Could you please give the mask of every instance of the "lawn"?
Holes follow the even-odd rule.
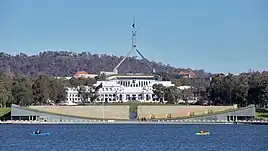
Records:
[[[11,108],[0,108],[0,117],[1,117],[6,114],[10,112],[11,110]]]
[[[256,114],[257,118],[268,119],[268,108],[263,108],[259,109],[256,109]]]

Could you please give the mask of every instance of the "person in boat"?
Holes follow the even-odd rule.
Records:
[[[40,134],[41,132],[38,128],[35,132],[35,134]]]

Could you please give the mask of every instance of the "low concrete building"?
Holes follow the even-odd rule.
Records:
[[[48,121],[57,120],[55,121],[68,120],[80,120],[84,118],[78,118],[67,116],[61,116],[57,115],[49,114],[38,112],[33,111],[25,109],[16,105],[12,105],[11,110],[11,120],[24,120],[29,121],[31,120],[35,121],[35,120],[39,121],[41,120]]]
[[[41,120],[52,121],[79,120],[102,119],[127,120],[131,119],[129,111],[129,106],[127,105],[115,106],[117,105],[105,106],[31,106],[26,108],[17,106],[18,105],[12,105],[11,110],[11,116],[12,120],[35,120],[39,121]],[[155,106],[138,106],[138,114],[137,112],[139,118],[151,118],[152,116],[156,119],[173,119],[196,120],[218,120],[229,121],[246,120],[250,120],[254,119],[255,115],[255,106],[251,105],[247,107],[241,108],[235,108],[235,106],[224,107],[209,107],[211,108],[205,106],[201,107],[195,106],[189,107],[191,106]],[[196,111],[196,114],[190,114]],[[209,112],[213,110],[215,112]]]
[[[11,110],[11,118],[14,120],[57,120],[57,121],[66,119],[67,120],[89,119],[109,119],[128,120],[129,118],[129,106],[120,105],[118,106],[114,105],[108,106],[109,105],[99,106],[38,106],[20,107],[16,105],[12,105]]]
[[[222,120],[229,121],[246,120],[253,120],[255,117],[256,113],[255,109],[256,111],[255,105],[249,105],[249,106],[242,108],[235,109],[235,110],[230,112],[222,113],[211,115],[204,116],[200,117],[189,118],[189,119],[194,120]]]

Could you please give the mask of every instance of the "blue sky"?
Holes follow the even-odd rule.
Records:
[[[131,49],[131,28],[133,16],[136,16],[136,26],[138,31],[137,38],[137,46],[142,53],[150,60],[154,60],[177,67],[181,67],[197,69],[202,68],[209,72],[237,73],[242,72],[246,72],[250,69],[261,70],[268,70],[268,0],[262,0],[181,0],[136,0],[134,1],[126,0],[40,0],[0,0],[0,51],[16,54],[20,52],[31,54],[36,54],[47,49],[55,49],[60,48],[76,52],[104,53],[121,56],[126,54]]]

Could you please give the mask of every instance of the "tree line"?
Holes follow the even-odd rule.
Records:
[[[196,104],[221,105],[230,105],[237,104],[242,107],[253,103],[259,107],[264,107],[268,105],[268,72],[251,72],[249,73],[243,73],[239,75],[227,74],[229,75],[219,74],[213,75],[210,80],[184,79],[185,78],[178,79],[174,79],[175,87],[164,87],[161,85],[154,85],[154,94],[160,98],[164,98],[169,103],[179,103],[178,100],[184,100],[186,103],[193,98],[198,97]],[[28,105],[34,104],[36,105],[54,103],[59,103],[66,100],[66,87],[79,87],[78,92],[84,103],[89,101],[94,102],[98,95],[98,89],[102,87],[101,85],[91,89],[86,89],[86,86],[93,86],[97,79],[73,78],[69,80],[63,79],[57,79],[50,76],[43,75],[32,77],[34,76],[27,76],[20,74],[16,74],[12,76],[6,74],[2,72],[0,75],[0,107],[5,107],[11,104]],[[176,86],[187,85],[192,87],[189,89],[179,90]]]
[[[206,80],[201,82],[201,80],[197,81],[194,79],[186,79],[189,81],[184,83],[184,85],[192,86],[190,89],[178,90],[177,87],[164,87],[161,85],[153,85],[154,93],[159,97],[164,97],[168,102],[173,104],[178,102],[179,100],[183,100],[186,102],[194,97],[198,97],[196,104],[221,105],[229,105],[238,104],[241,108],[250,104],[254,104],[258,107],[268,107],[268,72],[250,72],[248,73],[243,73],[239,75],[228,74],[228,75],[221,74],[217,74],[213,75],[209,81]],[[179,80],[185,80],[184,78]],[[181,83],[181,81],[178,82]]]
[[[74,87],[87,85],[91,85],[91,86],[95,83],[95,79],[79,79],[73,78],[69,80],[63,79],[56,79],[51,76],[39,75],[41,76],[32,77],[19,74],[12,76],[6,75],[3,71],[0,75],[0,107],[4,107],[9,106],[12,104],[25,105],[38,105],[54,103],[57,104],[65,101],[67,96],[66,87]],[[91,94],[93,98],[96,97],[93,93],[89,93],[82,89],[79,90],[79,95]]]

